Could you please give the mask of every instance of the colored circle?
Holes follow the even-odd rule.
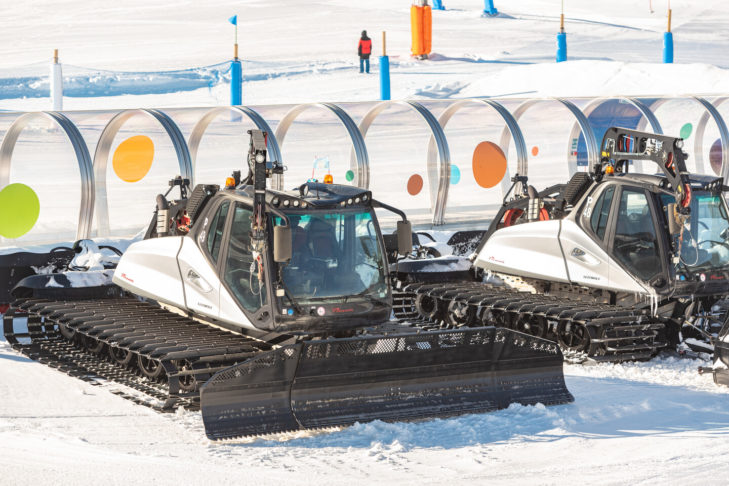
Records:
[[[709,156],[710,164],[713,170],[716,175],[721,175],[722,163],[722,156],[723,154],[721,140],[717,139],[712,145],[710,149]]]
[[[506,157],[499,146],[491,142],[486,141],[478,144],[474,150],[472,162],[472,168],[474,177],[478,185],[485,188],[490,188],[495,186],[502,180],[506,173],[507,165]]]
[[[533,156],[537,156],[539,153],[539,148],[537,146],[533,146],[531,151],[532,155]]]
[[[417,174],[413,174],[408,180],[407,185],[407,190],[410,195],[414,196],[420,193],[423,187],[423,180],[421,176]]]
[[[114,153],[112,163],[114,171],[119,178],[125,182],[134,183],[144,178],[151,168],[154,156],[154,145],[152,141],[148,136],[140,135],[128,138],[118,145]]]
[[[0,190],[0,236],[12,239],[22,236],[30,231],[38,220],[40,209],[39,199],[35,192],[29,186],[18,183],[13,183]]]
[[[687,139],[692,134],[692,130],[693,128],[691,123],[686,123],[681,127],[680,132],[680,137],[683,139]]]
[[[450,182],[453,185],[458,184],[459,180],[460,182],[461,174],[460,169],[455,165],[451,165]]]
[[[351,182],[354,178],[354,173],[352,170],[348,170],[345,175],[346,180]]]

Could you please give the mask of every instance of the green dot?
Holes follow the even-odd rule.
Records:
[[[345,175],[346,180],[351,182],[354,178],[354,173],[352,170],[348,170]]]
[[[691,136],[692,130],[693,128],[691,123],[686,123],[681,127],[680,132],[680,136],[682,139],[686,139]]]
[[[15,183],[7,186],[0,191],[0,236],[11,239],[18,238],[29,232],[38,220],[40,209],[39,199],[35,192],[29,187],[23,184]]]

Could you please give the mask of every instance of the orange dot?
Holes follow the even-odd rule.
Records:
[[[417,174],[413,174],[409,179],[407,183],[407,190],[410,195],[414,196],[420,193],[423,187],[423,180],[421,176]]]
[[[140,180],[145,177],[151,167],[154,156],[154,145],[151,139],[147,136],[139,135],[124,140],[115,150],[112,163],[114,171],[119,178],[126,182],[132,183]]]
[[[531,151],[531,152],[533,156],[537,156],[539,153],[539,148],[536,146],[534,146]]]
[[[474,150],[472,162],[473,175],[478,185],[485,188],[490,188],[496,186],[503,178],[506,173],[507,165],[506,157],[499,146],[491,142],[480,142]]]

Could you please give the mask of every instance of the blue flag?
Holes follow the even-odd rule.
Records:
[[[237,26],[237,15],[231,16],[228,20],[230,23]]]

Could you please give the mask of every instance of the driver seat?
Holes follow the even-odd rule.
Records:
[[[308,245],[313,257],[321,259],[336,259],[338,255],[338,247],[333,228],[330,224],[320,219],[312,219],[307,229],[308,233]]]

